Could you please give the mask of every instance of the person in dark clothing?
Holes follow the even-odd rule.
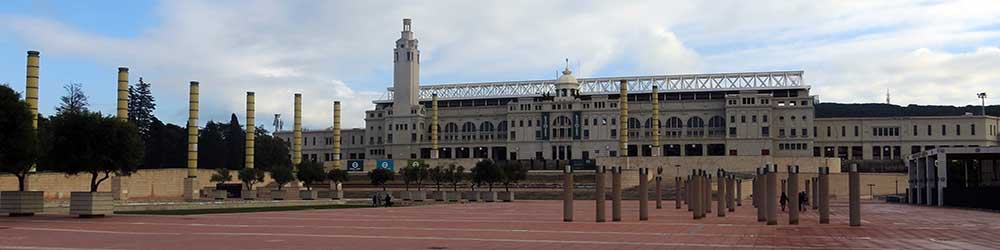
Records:
[[[782,192],[780,199],[781,211],[784,212],[785,210],[788,199],[788,198],[785,192]]]
[[[381,197],[379,193],[377,192],[375,192],[372,196],[372,205],[373,207],[377,207],[379,206],[381,202],[380,199]]]
[[[800,192],[798,196],[799,202],[799,210],[802,211],[806,211],[807,209],[806,203],[808,202],[808,195],[803,191],[801,192]]]
[[[387,207],[391,207],[393,203],[392,204],[391,197],[389,194],[386,194],[384,201],[385,205],[383,206]]]

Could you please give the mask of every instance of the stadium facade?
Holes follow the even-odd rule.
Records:
[[[886,160],[901,161],[911,154],[929,149],[945,147],[977,147],[998,145],[998,117],[979,115],[933,117],[817,118],[814,106],[818,100],[804,80],[803,71],[790,71],[576,78],[567,67],[558,79],[517,81],[421,85],[419,80],[420,52],[409,19],[404,19],[402,32],[393,49],[394,83],[381,98],[373,101],[374,109],[365,112],[365,128],[342,129],[342,160],[478,159],[515,160],[533,159],[560,160],[592,159],[625,156],[640,157],[716,157],[739,156],[839,158],[843,160]],[[303,131],[302,158],[324,162],[333,160],[332,133],[327,129]],[[291,142],[292,132],[279,131],[277,136]]]

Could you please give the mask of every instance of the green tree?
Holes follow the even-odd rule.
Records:
[[[282,190],[282,187],[286,184],[291,182],[295,180],[295,176],[292,169],[289,167],[276,167],[271,170],[271,176],[277,185],[278,190]]]
[[[296,172],[296,178],[304,183],[307,189],[307,190],[311,190],[311,185],[324,181],[326,176],[322,165],[315,161],[307,160],[300,163]]]
[[[457,191],[457,185],[463,181],[465,177],[465,172],[464,174],[465,169],[464,167],[460,165],[456,167],[457,166],[453,164],[449,166],[450,179],[449,177],[449,180],[453,187],[453,191]]]
[[[73,112],[78,113],[89,111],[87,106],[89,105],[88,96],[84,92],[80,83],[72,83],[72,82],[62,86],[66,92],[65,96],[60,97],[61,103],[56,109],[57,113]]]
[[[429,167],[426,163],[422,163],[416,166],[409,166],[405,168],[404,179],[406,183],[413,182],[416,186],[418,191],[420,191],[424,180],[428,179],[429,173]]]
[[[155,117],[152,117],[152,122],[149,129],[148,139],[145,141],[146,151],[144,163],[140,168],[170,168],[185,167],[187,158],[187,133],[185,128],[172,124],[165,124]]]
[[[527,179],[528,169],[520,164],[520,162],[514,161],[510,161],[507,163],[502,165],[501,169],[503,173],[503,179],[502,181],[506,191],[510,192],[509,188],[510,184],[515,184],[523,180]]]
[[[203,129],[202,128],[199,134],[198,149],[198,164],[199,168],[205,168],[212,169],[221,167],[231,169],[231,167],[226,165],[226,149],[224,143],[223,131],[226,125],[212,121],[208,121]]]
[[[491,160],[486,159],[476,163],[476,165],[472,170],[472,178],[473,182],[480,186],[485,182],[488,186],[490,191],[492,192],[493,184],[502,180],[503,178],[503,173],[497,165]]]
[[[450,173],[447,172],[448,170],[441,166],[436,166],[430,170],[430,176],[431,180],[435,183],[437,192],[438,191],[440,191],[442,182],[447,182],[449,177],[450,177]]]
[[[225,126],[222,132],[223,138],[223,142],[225,149],[224,158],[225,156],[225,166],[231,169],[242,169],[245,165],[245,132],[239,122],[238,118],[234,112],[228,124],[224,124]]]
[[[261,170],[254,168],[244,168],[238,172],[238,177],[243,184],[247,190],[252,190],[254,185],[258,183],[263,182],[265,176],[265,172]]]
[[[220,185],[231,180],[232,176],[230,170],[225,168],[217,168],[216,171],[211,177],[210,181],[216,183]]]
[[[331,169],[327,174],[327,179],[335,183],[343,183],[349,180],[349,176],[348,172],[342,169]]]
[[[91,174],[90,192],[97,192],[99,185],[113,174],[122,175],[127,175],[135,171],[142,160],[144,150],[136,128],[134,124],[108,116],[103,116],[99,113],[86,111],[67,111],[58,114],[52,118],[50,126],[51,146],[47,155],[56,157],[46,157],[46,163],[51,166],[70,175],[82,173],[87,173]]]
[[[256,127],[255,148],[255,167],[265,170],[269,170],[275,167],[283,166],[288,167],[292,166],[288,144],[279,138],[271,136],[267,130],[261,126]]]
[[[388,170],[381,168],[376,168],[368,173],[368,176],[372,185],[380,186],[384,192],[386,189],[386,185],[385,187],[386,182],[393,180],[394,176],[392,172]]]
[[[32,125],[32,115],[26,102],[20,99],[20,95],[7,85],[0,85],[0,132],[0,171],[10,173],[18,179],[18,191],[25,191],[25,180],[39,156],[39,145],[38,137]]]
[[[152,146],[148,141],[152,137],[151,132],[155,117],[153,113],[156,107],[155,100],[151,93],[150,84],[144,81],[142,77],[140,77],[137,84],[129,86],[128,99],[129,97],[128,108],[128,119],[136,125],[141,137],[146,144],[147,149]]]

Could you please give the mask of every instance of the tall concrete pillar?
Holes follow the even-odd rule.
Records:
[[[735,190],[735,177],[732,175],[727,175],[726,182],[726,205],[729,212],[735,212],[735,205],[736,201]]]
[[[861,226],[860,198],[860,176],[857,168],[857,164],[850,164],[849,181],[849,220],[850,226]]]
[[[116,118],[123,121],[128,121],[128,105],[129,101],[128,97],[129,79],[128,67],[118,67],[117,92],[117,109]],[[116,175],[111,178],[112,188],[111,186],[112,195],[114,200],[127,200],[129,192],[127,188],[128,187],[127,176]]]
[[[655,197],[656,209],[662,209],[662,171],[663,171],[662,167],[658,167],[657,170],[657,174],[655,178]]]
[[[333,169],[342,169],[341,154],[342,141],[341,136],[341,105],[340,101],[334,101],[334,118],[332,144],[333,142],[333,150],[332,154],[333,162]]]
[[[246,94],[246,118],[245,141],[245,167],[252,170],[255,166],[254,162],[255,158],[255,136],[256,132],[255,125],[255,93],[249,90]]]
[[[717,177],[716,184],[718,190],[716,194],[716,201],[717,205],[716,208],[718,217],[725,217],[726,213],[726,201],[727,193],[726,195],[725,173],[723,169],[718,169],[716,177]]]
[[[563,195],[563,212],[564,222],[569,222],[573,221],[573,204],[574,194],[573,196],[574,189],[573,170],[571,166],[567,165],[564,168]]]
[[[293,145],[292,162],[296,169],[302,160],[302,132],[301,127],[302,117],[301,100],[302,96],[301,93],[294,93],[294,112],[293,135]]]
[[[595,172],[595,183],[596,181],[595,190],[596,216],[596,222],[606,222],[606,214],[605,212],[606,208],[605,204],[606,194],[605,185],[606,187],[606,179],[605,175],[607,171],[607,166],[602,166],[597,168]]]
[[[652,138],[651,155],[655,157],[660,156],[662,152],[661,148],[660,139],[660,132],[659,128],[660,120],[660,107],[658,95],[658,86],[654,85],[652,87],[651,101],[652,109],[651,128]]]
[[[779,191],[777,185],[777,169],[776,165],[772,164],[768,164],[767,169],[765,175],[766,190],[765,195],[766,206],[767,225],[777,225],[778,196],[777,192]]]
[[[678,176],[676,177],[675,178],[675,197],[674,195],[675,201],[675,209],[681,209],[681,201],[683,196],[681,195],[685,192],[682,192],[682,177]]]
[[[198,126],[199,104],[199,82],[191,80],[189,90],[189,117],[187,126],[188,134],[188,159],[187,163],[188,169],[187,177],[184,184],[184,192],[183,196],[185,200],[190,201],[196,200],[200,196],[197,179],[198,153]]]
[[[38,94],[39,84],[40,54],[38,51],[27,51],[26,66],[25,99],[28,105],[29,111],[31,114],[33,133],[37,133],[38,125],[38,102],[39,98]],[[24,187],[26,191],[33,191],[37,190],[33,187],[32,174],[36,173],[36,168],[33,163],[29,175],[24,178]]]
[[[742,206],[742,179],[736,179],[735,182],[736,180],[735,186],[736,184],[736,197],[735,195],[736,202],[736,206]]]
[[[799,220],[799,209],[798,192],[799,194],[798,185],[798,178],[799,166],[788,166],[787,192],[789,199],[789,213],[789,224],[794,225],[798,224]]]
[[[812,208],[816,211],[819,207],[819,177],[818,176],[812,178],[812,185],[813,191],[811,199]]]
[[[820,224],[829,224],[829,177],[828,179],[829,171],[829,167],[822,167],[818,170],[820,171],[818,179],[819,185],[819,193],[818,191],[819,199],[819,216]]]
[[[432,96],[432,108],[431,113],[432,117],[431,122],[431,159],[438,159],[440,151],[438,138],[439,136],[439,115],[438,100],[438,96],[435,92]],[[513,124],[510,125],[513,126]]]
[[[694,219],[701,219],[703,210],[701,208],[703,204],[701,201],[705,196],[701,195],[701,191],[706,186],[701,184],[701,170],[696,169],[691,171],[691,205],[691,210],[694,214]]]
[[[612,168],[612,221],[621,221],[622,215],[622,175],[622,166],[616,166]]]
[[[639,205],[639,220],[642,221],[648,220],[648,198],[649,168],[639,168]]]
[[[626,158],[627,163],[628,151],[628,146],[627,148],[628,140],[628,117],[629,108],[628,110],[627,86],[627,80],[620,80],[619,83],[620,90],[619,107],[619,131],[618,135],[619,139],[619,151],[621,156]]]
[[[692,172],[692,174],[688,176],[686,182],[684,183],[685,185],[685,193],[684,191],[685,202],[688,211],[693,211],[694,184],[695,182],[693,179],[696,173]]]
[[[757,214],[758,222],[767,222],[766,193],[765,168],[757,168],[757,175],[755,179],[755,189],[753,192],[754,202],[756,206],[757,210]]]

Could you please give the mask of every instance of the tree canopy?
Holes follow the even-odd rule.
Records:
[[[0,171],[10,173],[17,177],[19,191],[25,191],[25,179],[39,155],[38,137],[32,125],[32,115],[26,102],[20,99],[20,95],[7,85],[0,85],[0,132]]]
[[[489,191],[492,191],[493,184],[499,182],[503,179],[503,172],[493,161],[488,159],[484,159],[483,161],[477,162],[475,166],[472,170],[472,178],[473,182],[480,186],[484,183],[488,184]]]
[[[49,140],[50,146],[46,147],[49,151],[46,155],[59,157],[46,157],[44,163],[62,172],[72,175],[83,173],[91,173],[90,192],[97,192],[99,185],[113,174],[122,175],[127,175],[135,171],[143,158],[144,148],[134,124],[109,116],[104,116],[99,113],[86,111],[78,112],[62,112],[53,117],[50,122]]]
[[[277,185],[277,190],[281,190],[284,185],[291,182],[295,180],[295,176],[292,169],[289,167],[276,167],[271,170],[271,176],[274,181]]]
[[[296,178],[300,181],[304,182],[307,190],[311,190],[311,185],[324,181],[326,176],[324,172],[323,166],[319,163],[315,161],[308,160],[300,163],[297,170],[296,174]]]
[[[386,190],[385,183],[394,179],[394,174],[390,171],[386,169],[380,168],[376,168],[368,173],[368,176],[372,185],[381,186],[384,192]]]

